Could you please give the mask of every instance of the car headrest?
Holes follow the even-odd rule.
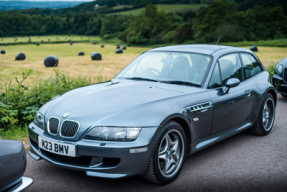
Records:
[[[222,81],[224,81],[229,78],[233,75],[235,71],[235,67],[233,63],[230,60],[224,59],[219,61],[220,65],[221,73],[222,77]]]
[[[189,70],[190,67],[188,59],[184,56],[179,56],[175,58],[172,61],[173,67],[172,65],[172,70]]]

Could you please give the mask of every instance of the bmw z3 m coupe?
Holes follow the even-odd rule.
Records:
[[[113,79],[109,81],[80,88],[70,91],[50,101],[41,108],[36,115],[34,122],[29,125],[29,138],[31,146],[30,155],[36,160],[44,159],[61,167],[84,171],[89,176],[109,178],[118,178],[139,175],[151,182],[161,184],[167,184],[176,179],[182,169],[186,156],[194,153],[231,136],[247,129],[257,135],[263,136],[268,134],[273,127],[277,97],[276,91],[270,82],[270,76],[254,53],[247,49],[226,46],[212,45],[179,45],[152,49],[143,53],[132,62]]]

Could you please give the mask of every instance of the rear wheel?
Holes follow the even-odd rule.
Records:
[[[251,129],[252,133],[258,135],[263,136],[269,134],[271,131],[274,123],[275,117],[275,104],[273,96],[269,93],[264,97],[264,98],[260,108],[259,114],[257,119],[254,125]]]
[[[183,166],[184,161],[186,156],[186,137],[183,129],[178,123],[171,121],[164,126],[160,131],[157,136],[148,167],[146,171],[142,176],[145,179],[151,182],[159,184],[166,184],[174,181],[179,174]]]

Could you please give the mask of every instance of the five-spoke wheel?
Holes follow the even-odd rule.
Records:
[[[186,154],[186,138],[185,133],[182,127],[176,122],[170,121],[165,126],[161,128],[157,136],[150,160],[149,165],[146,171],[142,176],[145,179],[151,182],[159,184],[166,184],[171,182],[176,179],[180,172],[182,168]]]

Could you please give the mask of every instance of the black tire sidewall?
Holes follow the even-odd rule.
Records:
[[[270,133],[274,125],[275,119],[276,108],[275,107],[275,102],[273,96],[271,94],[267,94],[264,98],[262,103],[261,104],[259,113],[258,118],[256,124],[256,129],[257,129],[256,131],[261,135],[266,135]],[[265,103],[269,98],[272,99],[274,105],[273,107],[273,111],[274,115],[272,125],[270,130],[266,131],[264,128],[264,126],[262,120],[262,116]]]
[[[154,157],[153,162],[153,164],[155,172],[156,177],[160,183],[165,184],[169,183],[175,180],[180,173],[184,163],[187,151],[186,137],[185,133],[183,129],[178,123],[174,122],[170,121],[172,122],[168,122],[162,129],[164,130],[160,131],[160,132],[157,140],[155,145],[153,157]],[[168,131],[172,130],[175,129],[180,132],[183,138],[184,148],[183,160],[178,171],[173,177],[167,178],[164,176],[162,174],[159,168],[158,161],[158,157],[159,145],[160,145],[163,138]]]

